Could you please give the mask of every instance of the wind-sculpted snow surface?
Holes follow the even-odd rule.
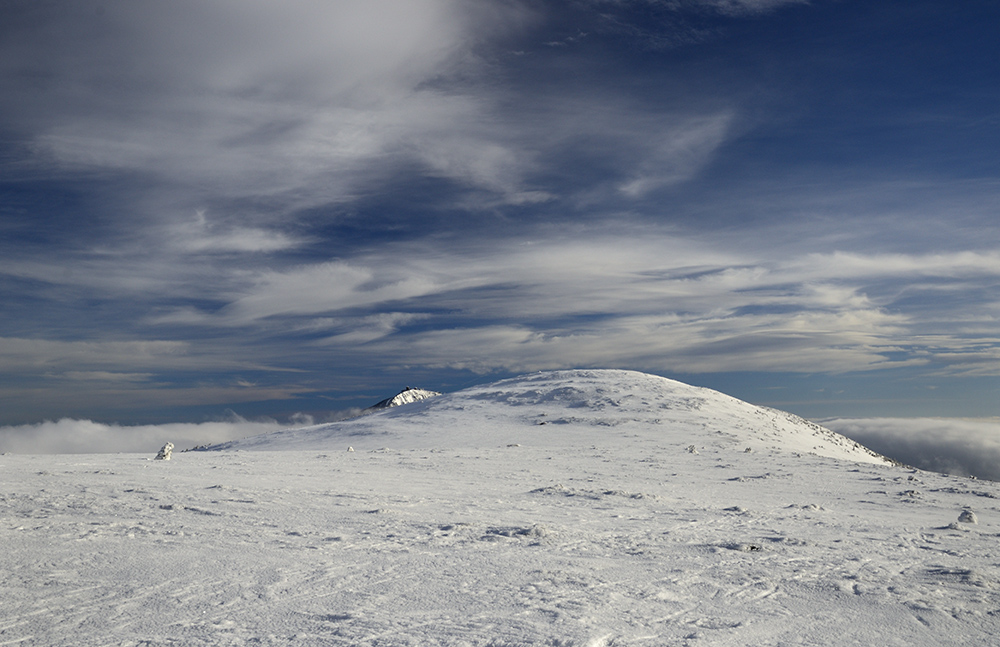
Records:
[[[882,462],[790,417],[698,389],[635,374],[570,372],[532,376],[421,402],[317,434],[324,450],[184,452],[165,462],[138,455],[0,456],[0,645],[380,646],[449,645],[475,646],[820,645],[992,646],[1000,632],[1000,574],[996,563],[1000,526],[1000,484],[927,473]],[[393,425],[383,435],[365,424],[380,417]],[[282,434],[267,441],[294,440],[304,437]]]
[[[858,461],[884,463],[886,459],[853,441],[789,413],[755,406],[712,390],[638,372],[614,370],[544,372],[509,379],[396,407],[362,418],[271,433],[219,445],[211,449],[253,449],[264,450],[315,449],[368,448],[425,448],[434,446],[473,447],[515,443],[550,446],[642,438],[662,443],[772,451],[809,453]]]

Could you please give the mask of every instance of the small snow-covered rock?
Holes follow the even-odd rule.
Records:
[[[154,460],[170,460],[174,446],[171,442],[167,442],[159,451]]]
[[[978,524],[978,519],[974,512],[970,510],[965,510],[959,515],[958,520],[961,523]]]

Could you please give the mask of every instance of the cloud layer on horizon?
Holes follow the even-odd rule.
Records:
[[[926,418],[872,418],[868,419],[834,419],[819,421],[825,426],[857,441],[875,451],[906,464],[924,470],[1000,481],[1000,422],[996,421]]]
[[[580,236],[565,234],[470,245],[393,244],[354,258],[243,272],[209,278],[210,265],[198,276],[201,292],[216,295],[209,308],[151,303],[143,322],[149,331],[185,328],[270,336],[279,347],[281,334],[298,333],[312,346],[358,348],[359,334],[383,358],[404,353],[416,362],[436,363],[470,356],[463,341],[479,346],[477,329],[491,337],[508,330],[512,345],[492,346],[481,352],[484,369],[531,370],[528,360],[562,366],[606,362],[617,356],[636,362],[622,352],[634,344],[653,365],[693,373],[719,371],[718,361],[733,369],[850,371],[876,368],[890,361],[935,363],[937,371],[997,375],[993,326],[999,303],[983,297],[1000,275],[1000,251],[923,254],[871,254],[840,252],[761,255],[758,250],[734,249],[664,232],[631,236],[618,231]],[[47,366],[53,371],[170,368],[195,368],[208,363],[236,368],[275,361],[255,354],[222,359],[198,341],[69,342],[5,338],[0,346],[7,367]],[[176,277],[143,276],[139,259],[131,271],[116,258],[106,271],[66,272],[88,283],[65,282],[79,292],[94,288],[136,300],[178,288]],[[544,344],[591,337],[603,339],[604,357],[587,355],[583,346],[543,351]],[[761,346],[767,357],[738,359],[766,336],[779,343]],[[966,298],[977,295],[960,310],[942,310],[939,304]],[[41,281],[44,276],[7,263],[10,272]],[[720,343],[721,361],[708,350]],[[934,300],[914,299],[921,292]]]
[[[21,454],[139,453],[155,452],[167,442],[174,443],[176,452],[201,445],[212,444],[274,431],[284,427],[275,422],[252,422],[234,416],[231,420],[200,423],[177,423],[132,426],[102,423],[89,420],[63,419],[27,425],[0,427],[0,451]]]
[[[398,364],[489,374],[587,366],[626,367],[669,375],[738,371],[849,373],[910,367],[927,376],[1000,376],[1000,353],[994,327],[999,304],[990,289],[1000,277],[1000,254],[989,252],[926,254],[807,253],[762,255],[758,250],[729,248],[685,237],[648,232],[643,236],[599,234],[576,237],[513,239],[488,245],[391,245],[355,258],[211,276],[210,263],[200,274],[200,292],[216,296],[204,307],[188,304],[173,306],[159,295],[180,289],[178,282],[144,274],[140,264],[130,274],[118,258],[107,267],[109,274],[123,272],[120,285],[109,276],[97,289],[76,283],[77,298],[120,290],[120,298],[141,305],[136,323],[145,341],[115,341],[96,330],[90,340],[66,341],[13,336],[0,338],[0,360],[9,374],[38,375],[5,389],[22,405],[43,403],[49,388],[65,385],[64,405],[79,400],[131,401],[135,405],[261,401],[299,397],[324,388],[315,376],[361,364],[386,372]],[[200,374],[202,383],[194,389],[175,382],[173,375]],[[102,273],[68,272],[91,282]]]

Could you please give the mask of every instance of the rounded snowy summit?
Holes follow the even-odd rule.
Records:
[[[219,445],[210,449],[279,450],[407,448],[491,447],[514,444],[555,447],[567,445],[647,442],[689,448],[719,447],[805,453],[871,463],[889,463],[887,459],[847,438],[789,413],[751,404],[713,390],[639,372],[622,370],[557,370],[524,375],[395,406],[356,419],[275,432]]]

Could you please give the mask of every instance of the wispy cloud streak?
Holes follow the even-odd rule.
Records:
[[[939,292],[968,290],[970,282],[985,285],[1000,276],[994,253],[921,256],[817,253],[783,259],[760,259],[739,251],[718,249],[676,236],[647,234],[642,242],[631,236],[507,242],[488,250],[394,249],[332,264],[324,263],[261,275],[253,287],[213,314],[192,315],[192,320],[208,326],[250,326],[334,315],[340,332],[323,340],[327,348],[359,338],[345,335],[353,320],[361,324],[373,311],[408,313],[366,335],[366,346],[343,349],[386,357],[404,355],[414,362],[511,370],[621,362],[650,369],[696,372],[751,370],[840,372],[936,363],[939,371],[961,371],[965,361],[993,362],[995,338],[987,329],[995,303],[927,322],[899,297],[932,278]]]

